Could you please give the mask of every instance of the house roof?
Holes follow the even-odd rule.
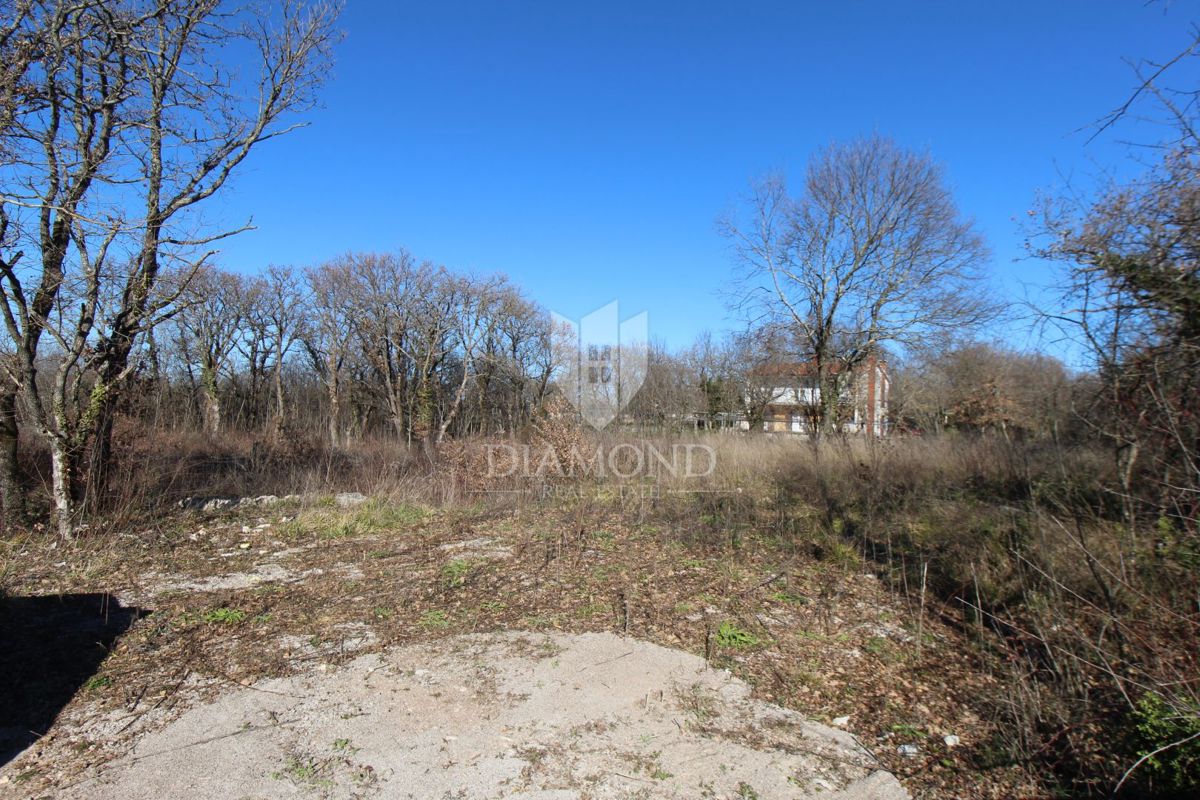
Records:
[[[764,364],[754,368],[749,374],[758,377],[808,377],[816,374],[816,366],[814,362],[807,362],[775,363]],[[834,365],[835,372],[840,365]]]
[[[750,371],[750,375],[755,377],[792,378],[810,377],[816,374],[816,361],[809,360],[804,362],[779,362],[764,364],[757,367]],[[832,374],[840,373],[846,367],[841,362],[835,362],[828,366]],[[862,365],[873,365],[878,364],[886,368],[886,362],[870,356]]]

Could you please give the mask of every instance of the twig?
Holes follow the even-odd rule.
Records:
[[[783,578],[786,577],[787,572],[781,572],[736,594],[735,596],[742,596],[748,594]]]
[[[611,663],[629,656],[633,654],[636,651],[630,651],[624,654],[593,664],[589,664],[580,668],[577,672],[581,672],[596,666],[601,666],[605,664]]]
[[[925,614],[927,581],[927,575],[928,561],[923,561],[921,571],[921,580],[918,623],[917,640],[917,655],[919,660],[923,642],[923,622]]]
[[[1200,738],[1200,730],[1189,736],[1158,748],[1144,755],[1135,762],[1125,773],[1121,779],[1116,785],[1111,796],[1116,796],[1125,782],[1133,773],[1137,769],[1147,760],[1167,750],[1183,745],[1190,741]]]
[[[185,668],[183,676],[168,692],[164,692],[162,696],[151,706],[142,712],[133,715],[132,718],[119,729],[115,734],[120,734],[124,732],[137,721],[160,706],[167,698],[172,696],[176,693],[191,674],[191,668]]]

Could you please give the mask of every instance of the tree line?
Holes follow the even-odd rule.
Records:
[[[227,426],[279,434],[288,429],[322,433],[328,446],[337,448],[367,437],[387,437],[409,444],[436,444],[443,436],[512,431],[524,425],[549,391],[552,372],[550,315],[502,276],[476,278],[400,253],[348,254],[309,269],[272,266],[261,275],[247,276],[208,266],[193,276],[180,296],[178,310],[148,338],[142,378],[151,392],[173,396],[158,414],[162,425],[199,429],[214,438]]]

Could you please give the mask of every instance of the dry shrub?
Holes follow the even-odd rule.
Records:
[[[856,556],[865,559],[915,602],[921,588],[928,592],[932,608],[978,643],[980,662],[1006,689],[985,699],[1002,734],[977,754],[980,768],[1016,763],[1041,775],[1048,790],[1088,796],[1109,795],[1131,765],[1160,746],[1169,749],[1142,763],[1121,788],[1131,796],[1172,796],[1182,782],[1200,780],[1200,761],[1169,736],[1184,739],[1200,729],[1200,616],[1197,612],[1200,557],[1174,525],[1157,519],[1127,519],[1112,488],[1118,481],[1112,454],[1086,447],[1062,448],[1050,442],[1018,442],[995,436],[828,440],[816,443],[792,437],[710,435],[699,439],[717,450],[717,470],[695,488],[744,488],[750,501],[730,502],[728,495],[698,493],[688,506],[675,505],[671,521],[681,529],[728,546],[740,525],[787,540],[828,561],[852,566]]]

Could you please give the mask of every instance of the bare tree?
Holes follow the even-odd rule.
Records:
[[[246,281],[237,275],[206,266],[193,275],[185,293],[180,299],[181,308],[174,318],[177,327],[180,350],[189,365],[194,365],[198,370],[204,432],[212,438],[221,431],[222,411],[219,383],[229,366],[229,358],[238,343],[244,317]]]
[[[494,332],[495,350],[488,360],[505,384],[503,391],[496,390],[502,397],[495,400],[503,409],[503,427],[512,432],[541,405],[547,391],[553,367],[550,343],[550,319],[545,310],[525,298],[515,289],[510,287],[505,293],[499,312],[500,316]],[[482,398],[489,384],[485,383],[481,392]]]
[[[139,127],[137,176],[144,215],[137,222],[138,239],[135,259],[120,288],[120,301],[100,342],[94,401],[102,404],[93,427],[97,447],[106,457],[117,390],[132,370],[130,358],[138,337],[154,319],[153,289],[165,264],[201,265],[214,254],[211,244],[251,227],[211,231],[198,231],[192,210],[222,189],[234,171],[259,144],[299,128],[294,115],[310,110],[328,73],[338,8],[324,3],[306,4],[301,0],[283,0],[277,10],[227,4],[221,0],[157,0],[143,19],[131,64],[148,101]],[[243,47],[255,55],[257,74],[248,80],[239,77],[240,61],[223,58]]]
[[[910,360],[895,373],[892,414],[903,423],[916,428],[940,432],[947,427],[973,431],[997,430],[1007,437],[1013,433],[1042,437],[1053,436],[1067,416],[1070,398],[1071,382],[1062,363],[1051,356],[1015,352],[1002,346],[976,342],[969,342],[951,349],[934,349]]]
[[[259,424],[269,419],[273,435],[279,436],[284,428],[287,412],[283,377],[287,361],[300,335],[306,310],[304,287],[289,267],[269,266],[264,275],[246,282],[241,306],[244,329],[236,347],[246,361],[249,378],[244,400],[251,424]]]
[[[91,3],[34,3],[25,18],[38,47],[7,113],[9,122],[0,132],[7,157],[0,178],[0,242],[7,250],[0,260],[0,308],[15,356],[6,362],[11,382],[21,395],[35,434],[50,447],[53,499],[60,532],[69,537],[74,524],[74,471],[89,421],[79,403],[87,394],[84,381],[93,362],[90,345],[105,296],[103,283],[110,246],[125,227],[117,212],[91,198],[133,124],[120,113],[137,92],[129,60],[129,36],[103,8]],[[47,337],[57,357],[49,381],[38,380]]]
[[[0,1],[0,42],[0,133],[0,164],[7,164],[12,155],[9,133],[27,83],[27,75],[48,32],[44,25],[37,25],[33,16],[34,6],[32,0]],[[24,516],[25,506],[17,464],[18,440],[17,384],[11,377],[17,373],[16,364],[6,364],[0,375],[0,502],[3,506],[3,515],[0,519],[5,525],[17,522]],[[9,258],[10,245],[17,237],[7,210],[0,206],[0,276],[16,265],[2,259]],[[19,262],[22,257],[18,254],[14,260]],[[5,359],[12,357],[6,352]]]
[[[328,407],[328,433],[330,446],[337,449],[345,440],[342,417],[345,389],[345,364],[350,355],[354,327],[351,321],[351,289],[353,277],[348,259],[343,258],[306,271],[305,276],[307,288],[313,299],[313,313],[302,338],[303,345],[325,388]]]
[[[46,1],[19,5],[19,35],[0,30],[0,49],[11,52],[26,31],[36,32],[38,45],[15,93],[0,96],[9,105],[0,149],[10,154],[0,174],[0,308],[15,354],[9,370],[34,431],[50,448],[55,514],[61,535],[70,536],[76,517],[76,488],[82,453],[91,446],[87,485],[101,484],[109,457],[113,415],[124,384],[137,368],[140,343],[147,331],[168,314],[188,275],[212,256],[211,244],[242,229],[207,231],[193,211],[222,188],[255,146],[295,128],[294,115],[310,108],[327,71],[337,9],[287,0],[275,8],[240,6],[215,0],[129,0],[113,3]],[[53,379],[40,381],[40,358],[48,346],[57,352]],[[165,270],[179,273],[181,281],[164,282]]]
[[[996,311],[986,300],[981,269],[989,255],[981,237],[956,208],[941,169],[928,155],[905,150],[888,138],[873,136],[827,147],[810,159],[801,194],[791,196],[782,177],[772,176],[753,184],[747,212],[720,222],[744,273],[745,291],[740,304],[758,318],[789,329],[800,343],[800,358],[811,359],[820,391],[821,421],[827,431],[833,424],[843,382],[855,367],[888,343],[906,344],[984,321]]]
[[[273,427],[277,435],[283,431],[287,414],[283,379],[285,363],[302,332],[307,297],[303,285],[289,267],[273,266],[268,268],[264,295],[265,314],[270,326],[272,363],[272,384],[275,406]]]
[[[483,279],[461,278],[452,282],[453,300],[451,346],[461,362],[461,374],[433,438],[434,445],[445,436],[461,411],[470,385],[481,373],[486,373],[489,366],[489,351],[486,345],[498,329],[511,288],[503,277],[492,277]]]
[[[1110,445],[1115,479],[1098,481],[1097,488],[1120,506],[1124,531],[1098,544],[1079,543],[1087,564],[1095,564],[1100,547],[1114,548],[1118,556],[1111,569],[1095,579],[1106,602],[1105,629],[1107,653],[1092,630],[1079,636],[1080,664],[1105,664],[1097,672],[1140,708],[1161,708],[1161,718],[1181,721],[1148,734],[1146,754],[1132,763],[1115,787],[1114,796],[1128,782],[1164,791],[1153,776],[1138,773],[1153,767],[1158,776],[1175,775],[1173,788],[1182,791],[1196,783],[1195,734],[1200,697],[1193,679],[1194,665],[1172,653],[1175,646],[1189,654],[1196,651],[1195,600],[1200,593],[1194,556],[1200,549],[1200,137],[1200,91],[1195,82],[1171,87],[1166,81],[1187,81],[1190,73],[1175,66],[1200,56],[1200,30],[1193,28],[1189,45],[1168,61],[1138,67],[1139,89],[1107,118],[1102,129],[1131,113],[1153,117],[1157,139],[1140,143],[1139,153],[1152,152],[1157,159],[1130,181],[1105,183],[1091,196],[1070,195],[1048,201],[1033,242],[1033,253],[1063,265],[1061,304],[1045,312],[1045,321],[1073,343],[1093,371],[1086,384],[1093,390],[1079,397],[1078,416],[1093,437]],[[1166,637],[1143,639],[1143,632],[1165,616],[1188,621]]]

